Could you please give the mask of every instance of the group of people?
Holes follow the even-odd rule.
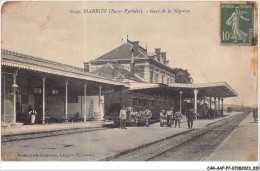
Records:
[[[120,128],[122,129],[126,129],[126,122],[127,120],[130,122],[131,126],[136,126],[137,124],[138,119],[140,120],[143,126],[145,126],[149,127],[151,116],[152,118],[152,112],[148,109],[142,110],[138,112],[134,112],[132,107],[122,107],[122,110],[121,108],[119,116],[120,122]],[[166,120],[167,120],[166,124],[168,127],[172,127],[174,125],[176,128],[178,125],[179,129],[181,126],[181,122],[183,114],[183,113],[179,111],[175,112],[174,109],[175,108],[172,108],[168,110],[167,111],[163,110],[160,111],[160,115],[161,121],[162,122],[162,118]],[[184,113],[186,117],[188,128],[192,129],[193,127],[193,121],[195,117],[195,114],[193,109],[189,109],[184,111],[186,112]],[[162,127],[162,123],[161,124]]]
[[[140,119],[143,126],[145,126],[149,127],[150,123],[150,120],[152,116],[152,112],[148,109],[142,110],[144,111],[134,112],[132,107],[122,107],[122,110],[121,108],[119,116],[120,122],[120,128],[122,129],[126,129],[126,124],[127,118],[133,127],[137,125],[138,118]]]
[[[177,123],[180,129],[182,116],[181,112],[174,112],[174,108],[172,108],[170,109],[165,112],[165,110],[161,110],[160,114],[160,118],[162,118],[166,117],[167,121],[167,126],[170,127],[171,127],[174,123],[176,128],[177,127]]]
[[[175,127],[179,126],[179,128],[181,127],[182,113],[180,111],[176,112],[174,112],[174,108],[172,108],[170,109],[165,112],[165,110],[161,110],[160,114],[161,122],[162,122],[162,119],[166,118],[167,120],[167,125],[168,127],[172,127],[172,125],[175,125]],[[185,111],[186,118],[187,120],[188,128],[192,129],[193,125],[193,121],[195,116],[194,111],[193,109],[190,109]],[[162,123],[161,124],[162,127]]]

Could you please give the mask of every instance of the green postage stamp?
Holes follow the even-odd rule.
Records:
[[[242,3],[221,3],[220,26],[221,27],[220,34],[220,41],[222,45],[252,45],[254,41],[253,39],[254,37],[254,4],[249,4],[241,2]]]

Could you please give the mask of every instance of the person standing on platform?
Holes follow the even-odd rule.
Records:
[[[172,126],[172,121],[173,117],[172,119],[173,114],[172,110],[168,110],[166,113],[167,117],[167,126],[170,127]]]
[[[140,118],[141,124],[143,127],[145,124],[144,120],[145,116],[144,118],[145,112],[141,110],[138,112],[138,118]]]
[[[173,123],[171,124],[175,124],[175,128],[177,125],[176,112],[174,112],[173,115]]]
[[[175,115],[174,117],[175,113],[174,108],[171,108],[171,116],[172,114],[171,118],[171,122],[172,126],[173,126],[175,119],[174,120]]]
[[[194,115],[195,117],[193,109],[189,109],[188,111],[187,109],[186,116],[188,127],[190,129],[192,129],[193,125]]]
[[[146,117],[145,121],[146,120],[145,124],[148,128],[150,124],[150,120],[152,116],[152,112],[148,109],[145,109],[145,119]]]
[[[176,112],[175,115],[175,127],[177,126],[177,122],[178,124],[180,129],[180,125],[182,117],[182,113],[179,111],[180,112]]]
[[[162,125],[166,124],[166,120],[165,115],[166,114],[164,110],[161,110],[160,115],[160,126],[164,126]]]
[[[120,122],[120,128],[122,129],[126,129],[126,121],[127,115],[125,107],[123,107],[120,111],[120,116],[119,114]]]
[[[35,109],[34,108],[31,108],[30,112],[29,110],[29,114],[31,117],[31,124],[35,124],[35,121],[37,113]]]
[[[162,110],[160,112],[160,117],[164,117],[165,116],[165,112],[166,111]]]

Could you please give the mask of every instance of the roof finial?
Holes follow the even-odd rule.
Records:
[[[147,41],[146,43],[146,53],[147,51]]]
[[[128,31],[127,33],[127,42],[128,40]]]

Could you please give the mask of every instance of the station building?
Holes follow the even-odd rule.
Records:
[[[155,48],[154,52],[151,53],[147,52],[147,49],[139,45],[139,41],[131,41],[127,38],[127,42],[103,55],[94,60],[84,63],[84,69],[86,72],[90,72],[94,74],[119,81],[124,81],[130,83],[130,88],[122,92],[118,92],[118,94],[106,94],[104,97],[107,102],[104,109],[107,114],[113,113],[113,108],[115,108],[117,114],[122,106],[132,106],[137,111],[143,110],[146,108],[150,109],[155,114],[153,116],[158,118],[161,109],[166,110],[173,108],[177,111],[179,110],[183,112],[184,109],[191,108],[187,102],[192,102],[196,108],[196,112],[201,113],[201,107],[195,106],[194,100],[193,98],[201,99],[202,103],[208,103],[208,108],[215,109],[217,115],[221,115],[223,111],[223,97],[236,96],[236,92],[225,82],[195,85],[196,84],[184,84],[176,83],[175,80],[178,70],[175,69],[168,66],[169,60],[167,59],[166,52],[162,52],[160,48]]]
[[[76,120],[88,121],[91,120],[102,120],[112,113],[118,112],[122,106],[132,106],[136,112],[147,108],[151,110],[155,120],[159,115],[159,111],[162,109],[166,110],[173,107],[177,110],[183,111],[185,107],[185,100],[193,100],[193,107],[198,114],[199,110],[197,101],[201,99],[209,101],[209,107],[220,113],[223,112],[223,98],[238,96],[237,93],[225,82],[198,84],[187,84],[175,83],[175,70],[168,66],[168,62],[165,52],[161,52],[159,48],[155,49],[154,53],[148,53],[146,49],[140,46],[138,41],[128,41],[119,47],[94,60],[84,63],[84,68],[76,67],[7,50],[1,50],[1,79],[2,83],[1,94],[1,118],[3,123],[17,123],[15,122],[29,123],[28,118],[28,106],[33,107],[38,113],[36,117],[38,124],[45,124],[49,122],[66,122]]]
[[[100,71],[94,72],[99,69],[108,64],[115,64],[120,65],[127,70],[135,74],[136,76],[141,77],[144,82],[149,83],[158,83],[169,84],[175,82],[175,73],[176,71],[172,68],[168,66],[169,61],[166,56],[166,52],[161,52],[161,48],[155,48],[155,52],[149,53],[148,54],[147,49],[139,45],[139,41],[131,41],[127,39],[127,42],[105,54],[101,56],[94,60],[89,61],[84,63],[84,67],[85,71],[93,72],[99,75]]]
[[[168,61],[166,56],[166,52],[161,52],[161,48],[156,48],[153,53],[148,53],[146,48],[139,45],[139,41],[131,41],[127,39],[127,42],[94,60],[84,63],[84,70],[100,76],[127,83],[133,87],[137,84],[144,83],[149,85],[154,84],[158,84],[167,85],[175,82],[175,70],[168,66]],[[119,112],[120,108],[129,106],[133,107],[136,112],[148,108],[154,113],[159,114],[160,109],[167,109],[171,107],[175,107],[177,102],[176,98],[179,98],[170,90],[164,89],[155,91],[135,90],[126,89],[123,91],[111,94],[106,94],[104,98],[106,102],[104,108],[106,114],[109,115]],[[154,118],[159,115],[153,115]]]

